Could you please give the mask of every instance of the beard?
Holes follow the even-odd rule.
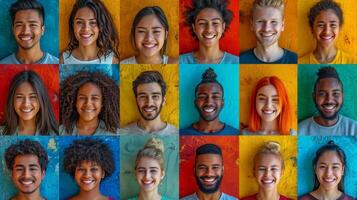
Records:
[[[319,107],[316,103],[315,101],[315,106],[317,109],[322,119],[330,121],[335,120],[338,116],[339,112],[341,109],[342,107],[342,103],[338,110],[336,110],[336,111],[333,115],[329,116],[325,115],[325,114]],[[324,105],[326,105],[325,103]]]
[[[156,119],[160,114],[162,109],[163,103],[162,101],[159,107],[153,106],[144,106],[140,108],[138,105],[138,109],[141,116],[144,120],[149,121]],[[152,107],[154,108],[156,112],[152,115],[145,115],[145,112],[142,110],[147,107]]]
[[[201,191],[206,194],[209,194],[214,193],[219,190],[219,189],[223,176],[216,176],[216,182],[212,187],[208,188],[201,182],[201,178],[206,178],[210,176],[203,176],[199,177],[196,175],[195,174],[195,178],[198,186],[200,190]]]

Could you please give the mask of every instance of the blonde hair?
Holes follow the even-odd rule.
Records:
[[[282,168],[283,170],[284,166],[284,160],[280,150],[281,148],[279,143],[275,141],[269,141],[267,142],[266,142],[261,146],[256,154],[255,153],[254,160],[254,167],[257,160],[261,155],[266,154],[271,154],[276,156],[281,160]]]
[[[137,154],[135,162],[135,170],[141,158],[146,157],[151,158],[157,160],[160,166],[162,172],[164,169],[164,145],[162,140],[158,138],[150,138],[146,143],[144,146]]]
[[[251,11],[251,16],[253,16],[253,13],[256,8],[256,7],[260,6],[261,7],[272,7],[278,9],[280,9],[282,11],[282,15],[284,15],[285,0],[255,0],[254,1]]]

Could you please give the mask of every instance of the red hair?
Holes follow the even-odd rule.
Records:
[[[249,129],[250,132],[255,132],[261,130],[261,119],[256,110],[256,97],[258,90],[264,86],[273,85],[277,91],[279,102],[279,107],[281,111],[277,118],[278,122],[278,127],[280,134],[289,135],[292,127],[292,114],[291,107],[288,96],[287,91],[282,81],[278,77],[274,76],[270,76],[268,77],[264,77],[259,80],[254,89],[250,99],[251,104],[250,106]]]

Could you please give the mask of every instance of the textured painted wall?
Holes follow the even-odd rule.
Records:
[[[233,12],[233,17],[229,29],[224,33],[224,37],[220,38],[220,48],[223,50],[236,55],[239,55],[239,10],[239,6],[238,1],[231,1],[227,8]],[[198,49],[198,40],[194,39],[194,38],[191,34],[184,18],[184,13],[187,7],[191,5],[192,0],[180,0],[179,11],[180,9],[180,18],[179,22],[180,32],[180,54],[190,52]]]
[[[11,82],[15,75],[25,70],[32,70],[36,72],[41,78],[46,88],[49,95],[54,113],[57,120],[59,119],[59,82],[58,65],[38,65],[35,64],[31,65],[0,65],[0,78],[1,82],[0,87],[0,92],[1,96],[0,101],[0,123],[2,124],[4,121],[4,113],[8,92]]]
[[[356,52],[357,42],[357,24],[354,22],[357,17],[357,5],[354,1],[346,0],[334,0],[340,4],[343,11],[344,19],[344,25],[340,31],[337,43],[338,47],[347,52],[356,56],[357,56],[357,50]],[[298,38],[299,47],[298,52],[299,56],[303,55],[314,50],[315,46],[315,42],[311,33],[311,30],[309,25],[307,16],[309,10],[314,4],[318,2],[318,0],[313,0],[309,1],[303,0],[299,0],[298,3]]]
[[[297,124],[296,120],[297,112],[297,65],[247,65],[242,64],[240,67],[240,120],[241,118],[240,125],[246,127],[248,123],[249,115],[250,103],[250,98],[252,91],[259,79],[265,76],[276,76],[280,78],[283,82],[285,86],[288,91],[288,94],[293,113],[293,129],[297,131]]]
[[[135,159],[137,154],[140,149],[142,149],[150,137],[148,136],[121,136],[121,155],[120,153],[121,161],[121,169],[120,174],[121,180],[121,199],[123,200],[138,195],[140,188],[136,181],[135,174]],[[164,142],[164,157],[165,177],[161,182],[159,186],[159,193],[172,199],[178,199],[178,188],[179,184],[178,180],[179,176],[178,165],[178,136],[166,136],[162,137],[158,137]]]
[[[297,52],[297,25],[296,27],[297,21],[297,1],[286,1],[285,10],[285,21],[284,26],[285,24],[284,30],[281,34],[279,41],[279,45],[284,48],[286,48],[292,51]],[[256,46],[256,41],[255,34],[251,31],[250,26],[250,22],[251,18],[250,11],[254,0],[240,0],[240,31],[240,46],[241,52],[252,48]]]
[[[0,142],[0,154],[1,158],[0,169],[0,199],[9,199],[13,196],[17,194],[17,190],[12,181],[4,159],[4,155],[6,148],[20,140],[29,139],[38,141],[44,148],[47,152],[49,160],[45,176],[41,184],[41,194],[48,199],[54,200],[58,198],[59,194],[58,191],[59,183],[58,185],[59,175],[58,177],[59,169],[58,146],[58,138],[46,136],[34,137],[19,136],[15,137],[11,136],[2,136]]]
[[[187,65],[182,64],[180,67],[180,128],[186,128],[199,119],[199,114],[195,107],[194,103],[195,95],[195,87],[201,80],[202,75],[206,69],[210,67],[214,69],[215,73],[217,74],[217,78],[223,87],[224,91],[224,106],[219,116],[221,121],[226,123],[238,129],[238,123],[239,119],[237,120],[239,116],[238,107],[239,103],[238,84],[239,79],[238,76],[238,71],[239,67],[236,65],[216,65],[212,64],[206,65],[202,64],[198,65]]]
[[[253,159],[256,153],[263,144],[268,141],[276,141],[280,143],[281,147],[281,152],[283,156],[285,168],[279,184],[278,191],[282,194],[291,198],[296,198],[297,180],[297,137],[293,136],[240,136],[239,141],[239,158],[238,162],[239,166],[239,175],[240,197],[247,196],[258,192],[259,187],[254,176],[253,167]]]
[[[144,71],[155,70],[159,71],[162,75],[165,81],[167,86],[166,93],[166,103],[164,104],[160,115],[162,120],[170,123],[178,127],[178,87],[178,66],[173,64],[169,65],[122,65],[120,68],[121,81],[120,88],[121,93],[120,98],[120,113],[121,127],[123,127],[131,122],[138,120],[140,115],[137,109],[137,107],[134,93],[132,89],[132,83],[140,73]]]
[[[44,8],[45,12],[45,32],[41,40],[41,47],[43,51],[48,52],[54,56],[58,57],[58,0],[39,0],[42,4]],[[16,2],[16,0],[0,0],[0,26],[2,27],[0,30],[0,58],[2,58],[17,50],[17,45],[13,37],[12,32],[12,22],[11,17],[8,11],[12,3]]]
[[[60,43],[59,47],[60,51],[63,51],[67,46],[69,42],[69,25],[68,23],[71,11],[75,1],[61,0],[59,0],[59,14],[60,18],[59,23],[59,31]],[[119,30],[120,26],[120,15],[119,11],[120,7],[120,1],[118,0],[101,0],[109,11],[113,19],[115,27],[116,27],[119,34]]]
[[[319,68],[325,65],[299,65],[298,74],[299,79],[298,92],[299,101],[298,116],[299,121],[318,113],[315,106],[312,96],[313,89],[315,82],[317,78],[317,73]],[[357,100],[355,97],[357,90],[357,84],[356,80],[357,72],[357,66],[351,65],[333,65],[336,69],[339,74],[341,80],[343,84],[344,100],[342,110],[339,112],[354,119],[357,119],[357,107],[354,105],[357,105]]]
[[[223,179],[221,183],[220,190],[230,195],[237,197],[238,195],[238,136],[181,136],[180,139],[180,192],[180,198],[188,195],[193,193],[198,190],[198,187],[194,176],[195,158],[195,152],[198,147],[204,144],[208,143],[212,143],[217,145],[221,147],[222,152],[223,156],[224,172]]]
[[[77,64],[73,65],[69,64],[61,64],[60,67],[60,81],[66,80],[65,79],[69,76],[75,74],[81,71],[98,72],[99,72],[108,76],[114,80],[118,85],[119,83],[119,77],[120,79],[119,72],[119,65],[115,64],[89,64],[91,65],[83,64]]]
[[[115,168],[115,170],[111,176],[106,178],[100,182],[100,190],[103,195],[112,197],[116,200],[119,199],[120,193],[119,194],[120,189],[119,184],[119,176],[120,162],[119,164],[120,156],[120,152],[119,143],[120,145],[119,137],[113,136],[93,136],[90,138],[97,138],[103,140],[109,147],[113,153]],[[59,193],[60,191],[59,200],[65,200],[79,192],[79,188],[76,183],[70,175],[64,172],[63,167],[63,163],[64,149],[70,145],[75,140],[82,139],[86,137],[77,136],[75,137],[69,136],[64,137],[59,137],[59,151],[58,153],[60,157],[60,163],[59,167],[60,173],[60,180]]]
[[[298,173],[298,194],[299,196],[312,191],[314,183],[314,170],[312,164],[313,159],[317,150],[322,146],[326,144],[330,140],[332,140],[343,149],[346,155],[347,161],[347,166],[345,169],[345,179],[344,184],[345,192],[355,198],[357,197],[357,138],[355,137],[344,137],[340,136],[334,137],[329,136],[325,137],[299,136],[298,141],[298,149],[299,153],[298,158],[298,164],[299,168]]]
[[[178,57],[178,7],[179,5],[177,0],[164,0],[166,1],[158,0],[143,0],[137,1],[125,0],[121,0],[120,15],[121,15],[120,28],[122,30],[120,36],[120,58],[123,59],[135,55],[135,51],[132,46],[130,42],[130,32],[135,15],[143,8],[149,6],[158,6],[162,8],[165,14],[169,24],[169,32],[167,42],[166,54],[174,57]]]

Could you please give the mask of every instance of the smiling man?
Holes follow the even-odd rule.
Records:
[[[44,200],[40,192],[40,186],[45,174],[48,162],[48,158],[47,153],[44,149],[39,142],[26,139],[26,140],[19,141],[15,144],[13,144],[6,149],[5,154],[6,167],[10,170],[12,180],[19,192],[13,197],[9,199],[13,200]]]
[[[320,68],[317,74],[318,77],[315,83],[314,87],[314,91],[312,95],[313,101],[314,99],[315,106],[319,113],[318,115],[309,118],[299,123],[298,132],[302,135],[319,135],[323,136],[330,135],[349,135],[349,136],[357,134],[357,122],[354,120],[339,114],[340,110],[341,110],[344,98],[343,89],[343,85],[335,68],[328,66]]]
[[[143,135],[147,134],[164,135],[178,134],[177,128],[167,122],[162,121],[160,114],[163,107],[166,101],[165,94],[166,96],[166,84],[161,74],[157,71],[144,71],[133,81],[132,85],[136,100],[137,107],[140,114],[140,117],[138,121],[132,123],[120,130],[119,134],[136,134]]]
[[[44,33],[45,29],[44,20],[45,15],[43,6],[36,0],[19,0],[12,4],[9,11],[12,19],[12,29],[13,35],[18,46],[17,52],[11,54],[0,61],[0,64],[58,64],[58,59],[50,54],[42,51],[40,45],[40,40]]]
[[[220,191],[220,185],[222,181],[224,172],[223,158],[221,148],[214,144],[204,144],[196,149],[195,166],[194,170],[196,182],[198,186],[198,191],[192,194],[181,199],[182,200],[207,200],[205,199],[214,200],[237,200],[237,198],[226,194]]]
[[[252,7],[251,14],[251,22],[250,20],[251,31],[255,34],[257,42],[257,46],[254,48],[242,53],[241,56],[241,63],[248,64],[276,63],[280,64],[297,63],[297,54],[290,51],[279,46],[278,41],[282,32],[284,31],[284,0],[255,0]]]
[[[224,99],[223,97],[224,93],[222,85],[216,80],[217,76],[213,69],[209,67],[202,75],[202,79],[200,83],[196,86],[195,91],[195,107],[199,113],[200,117],[198,122],[192,124],[190,127],[180,130],[180,135],[236,135],[238,132],[238,130],[225,123],[221,122],[219,119],[219,115],[223,107],[224,103]]]

